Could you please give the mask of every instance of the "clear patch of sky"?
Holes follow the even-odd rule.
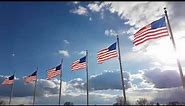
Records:
[[[62,57],[64,57],[64,61],[63,80],[70,80],[79,77],[85,79],[86,75],[85,70],[81,70],[77,72],[71,72],[70,67],[71,63],[77,59],[83,57],[77,53],[83,50],[89,50],[89,70],[90,75],[95,74],[101,73],[105,70],[115,70],[119,69],[118,62],[116,58],[110,60],[106,62],[102,65],[97,64],[96,56],[98,51],[104,48],[109,46],[116,41],[116,37],[107,36],[103,33],[108,29],[119,30],[128,30],[129,26],[124,24],[124,21],[119,18],[116,14],[112,14],[108,11],[104,11],[104,18],[101,18],[101,14],[90,11],[87,16],[81,16],[76,14],[70,13],[70,10],[74,9],[75,5],[70,2],[60,2],[56,3],[48,2],[41,3],[37,2],[30,2],[21,3],[17,2],[13,3],[7,3],[1,3],[0,6],[0,24],[0,53],[1,51],[0,71],[2,75],[8,75],[16,71],[17,73],[16,77],[22,77],[31,73],[35,70],[38,65],[39,69],[39,78],[46,78],[46,70],[56,65],[60,64]],[[120,43],[121,51],[123,55],[129,51],[133,46],[127,35],[125,35],[120,37]],[[71,56],[67,57],[58,54],[58,50],[67,50]],[[126,69],[135,69],[136,65],[131,65],[127,63],[123,63]],[[62,41],[66,39],[71,43],[67,45]],[[87,4],[87,2],[83,2],[81,5]],[[92,20],[88,21],[91,16]],[[13,53],[16,56],[12,56]]]

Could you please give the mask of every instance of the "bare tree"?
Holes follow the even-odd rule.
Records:
[[[65,102],[64,105],[67,106],[73,106],[73,102]]]
[[[127,101],[125,102],[123,97],[117,97],[116,99],[116,103],[112,104],[115,105],[129,105],[131,104]]]
[[[6,104],[4,100],[0,100],[0,105],[5,105]]]
[[[136,102],[137,105],[149,105],[148,100],[145,98],[139,98]]]

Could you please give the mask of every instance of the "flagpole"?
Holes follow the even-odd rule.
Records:
[[[60,84],[59,97],[59,104],[60,106],[61,98],[61,93],[62,81],[62,76],[63,64],[63,59],[62,57],[61,64],[61,68],[60,72],[61,70],[60,75]]]
[[[36,73],[36,78],[35,82],[34,93],[33,102],[33,106],[34,106],[35,102],[36,93],[36,89],[37,85],[36,87],[37,83],[37,75]],[[38,66],[37,68],[37,74],[38,72]]]
[[[13,94],[13,87],[14,87],[14,82],[13,83],[11,87],[10,100],[9,100],[9,106],[10,106],[11,103],[11,99]],[[14,75],[14,78],[15,78],[15,70],[13,75]],[[14,81],[16,81],[14,80]]]
[[[120,49],[119,42],[119,38],[117,34],[117,40],[118,46],[118,50],[119,58],[118,56],[120,66],[121,76],[122,86],[124,99],[124,105],[126,102],[126,98],[125,89],[123,75],[122,69],[121,58]]]
[[[86,76],[87,80],[86,78],[87,84],[86,88],[87,86],[87,106],[89,105],[89,98],[88,85],[88,50],[86,50]]]
[[[171,37],[170,37],[175,51],[176,53],[176,46],[173,35],[169,21],[166,8],[164,8],[165,15],[167,20],[168,25]],[[179,59],[177,58],[179,57],[176,57],[177,63],[179,70],[182,82],[183,88],[185,88],[185,85],[183,75],[181,64]]]

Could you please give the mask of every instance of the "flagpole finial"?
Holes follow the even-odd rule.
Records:
[[[167,13],[166,7],[164,7],[164,12]]]

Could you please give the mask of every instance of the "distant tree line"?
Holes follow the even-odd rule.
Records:
[[[155,105],[159,106],[160,104],[160,103],[156,102],[157,103],[151,102],[150,102],[145,98],[139,98],[138,101],[137,99],[135,104],[138,105],[143,105],[141,106],[148,105]],[[116,103],[112,104],[116,106],[117,105],[131,105],[129,101],[128,100],[125,104],[124,99],[123,97],[117,97],[116,99]],[[185,102],[171,101],[173,102],[166,103],[165,105],[181,105],[185,105]],[[161,104],[162,105],[163,105],[165,104]]]

